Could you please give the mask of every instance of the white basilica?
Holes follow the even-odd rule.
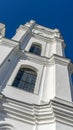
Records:
[[[7,39],[5,36],[5,25],[1,23],[0,24],[0,130],[73,130],[73,90],[71,76],[73,72],[73,65],[70,60],[66,58],[64,53],[65,43],[58,29],[50,29],[37,24],[34,20],[32,20],[23,25],[20,25],[12,39]]]

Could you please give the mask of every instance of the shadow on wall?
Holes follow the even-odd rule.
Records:
[[[70,86],[71,92],[72,102],[73,100],[73,74],[71,74],[70,77]]]
[[[7,110],[6,109],[5,104],[9,103],[7,102],[9,101],[6,101],[5,97],[2,97],[4,96],[0,94],[0,130],[15,130],[15,128],[11,125],[7,123],[6,122],[6,118],[8,118]]]

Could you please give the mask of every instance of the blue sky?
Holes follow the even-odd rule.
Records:
[[[36,20],[37,23],[50,28],[58,28],[61,32],[64,39],[66,43],[66,50],[65,48],[66,56],[69,58],[73,60],[73,0],[0,0],[0,22],[3,22],[6,26],[6,37],[8,38],[12,37],[15,33],[16,29],[20,24],[24,24],[28,21],[32,19]]]

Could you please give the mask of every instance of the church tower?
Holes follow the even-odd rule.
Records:
[[[58,29],[50,29],[37,24],[34,20],[30,20],[32,21],[28,22],[24,25],[20,25],[18,29],[16,30],[16,34],[10,39],[5,38],[5,25],[1,23],[0,24],[0,130],[53,130],[73,130],[73,92],[72,81],[71,76],[73,72],[73,65],[70,60],[66,58],[64,53],[65,43]]]

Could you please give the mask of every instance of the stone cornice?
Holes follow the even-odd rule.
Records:
[[[69,64],[71,60],[58,55],[54,54],[50,59],[49,61],[54,61],[55,64],[65,65],[65,66]]]
[[[39,64],[50,65],[56,64],[67,65],[70,63],[70,59],[65,58],[61,56],[59,56],[55,54],[54,54],[49,58],[44,56],[40,56],[33,54],[29,52],[22,52],[20,53],[19,54],[21,59],[25,59],[27,57],[29,60],[39,63]]]
[[[53,109],[54,115],[55,113],[56,120],[64,124],[66,124],[72,126],[73,126],[73,103],[71,102],[67,102],[67,101],[56,98],[56,99],[51,101],[51,102]]]
[[[59,30],[57,29],[51,29],[47,27],[42,26],[36,23],[36,21],[32,20],[31,20],[22,26],[27,27],[29,27],[29,29],[32,24],[33,27],[46,32],[47,34],[48,32],[55,33],[53,32],[59,33]]]
[[[51,123],[55,120],[53,112],[51,107],[50,104],[46,105],[42,105],[28,104],[16,101],[12,99],[9,99],[5,97],[2,97],[0,100],[0,113],[1,111],[0,115],[2,116],[3,114],[3,117],[8,117],[12,118],[16,120],[20,120],[22,122],[26,122],[32,124],[38,124]]]
[[[27,35],[31,34],[30,35],[32,34],[33,37],[40,39],[48,43],[51,43],[49,42],[53,43],[57,41],[58,41],[58,42],[63,44],[63,48],[64,47],[66,46],[63,39],[60,35],[60,31],[59,33],[58,29],[50,29],[42,27],[40,29],[38,24],[38,27],[36,23],[35,25],[35,21],[30,21],[30,22],[25,24],[24,26],[22,25],[21,24],[17,30],[17,33],[20,29],[21,30],[27,31],[26,32],[23,37],[23,40],[26,36]],[[41,29],[45,28],[44,29],[44,30]]]
[[[51,33],[50,34],[56,33],[56,35],[57,33],[59,37],[60,35],[60,33],[58,29],[53,29],[42,27],[38,27],[40,26],[36,24],[34,28],[35,29],[36,29],[47,34]]]
[[[18,29],[16,31],[17,33],[20,29],[24,30],[27,30],[32,31],[33,27],[34,29],[35,24],[36,24],[34,20],[30,20],[32,21],[25,23],[27,24],[21,25],[20,25]]]
[[[55,36],[52,38],[48,37],[48,38],[45,36],[34,33],[32,33],[32,35],[35,39],[36,38],[40,40],[41,38],[41,40],[46,42],[49,43],[55,43],[57,41],[62,44],[65,49],[66,46],[63,39],[59,38]]]
[[[3,38],[2,39],[2,44],[9,47],[14,47],[18,45],[19,43],[16,41],[11,39]]]
[[[40,124],[38,125],[42,124],[53,123],[54,121],[58,121],[64,124],[66,124],[72,126],[73,126],[73,104],[72,102],[68,102],[60,99],[49,100],[51,101],[48,103],[44,103],[40,105],[33,104],[29,104],[21,102],[11,99],[7,98],[3,96],[0,96],[0,115],[4,117],[3,118],[9,117],[22,122],[26,122],[34,125],[35,124]]]
[[[46,32],[48,31],[43,31],[43,30],[35,27],[32,31],[34,33],[48,38],[52,38],[56,36],[56,37],[60,38],[60,33],[54,32],[56,31],[52,32],[50,31]]]
[[[36,26],[34,26],[41,30],[43,30],[47,32],[54,32],[59,33],[59,29],[51,29],[40,25],[36,24]]]

